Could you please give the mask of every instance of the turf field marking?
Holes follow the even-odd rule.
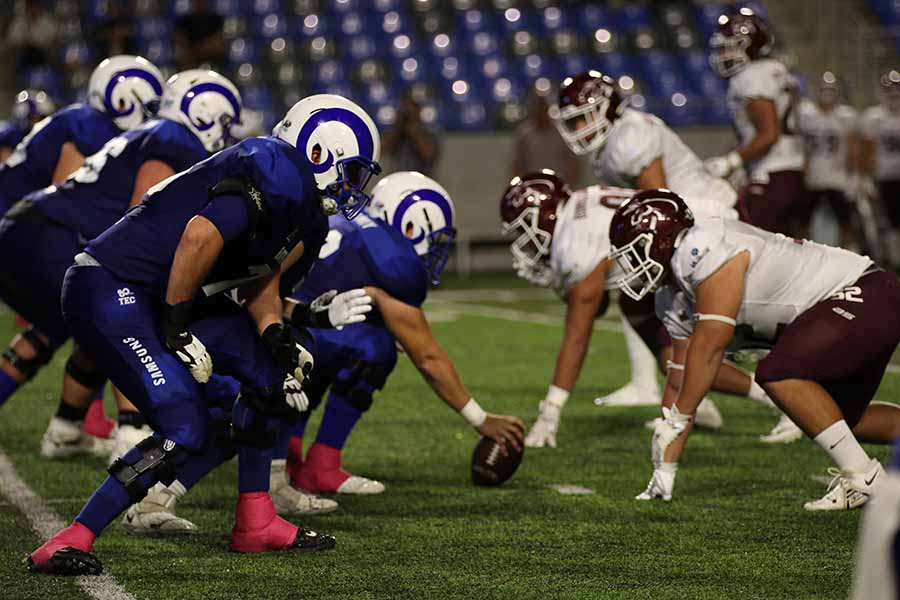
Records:
[[[19,511],[25,515],[43,543],[66,525],[61,519],[47,504],[44,499],[35,493],[18,475],[12,463],[4,451],[0,448],[0,493],[8,499]],[[134,596],[126,591],[113,577],[107,574],[96,576],[85,576],[76,578],[78,585],[89,596],[97,600],[137,600]]]
[[[438,301],[433,304],[441,304],[440,308],[468,316],[473,316],[498,319],[516,322],[521,322],[560,327],[564,322],[563,317],[553,316],[540,313],[501,308],[493,306],[470,303],[457,303],[450,301]],[[594,323],[594,329],[599,330],[617,332],[623,332],[620,323],[597,319]]]

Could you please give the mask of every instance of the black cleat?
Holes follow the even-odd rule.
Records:
[[[102,563],[95,556],[72,547],[67,547],[56,551],[44,565],[37,565],[30,556],[26,557],[25,562],[29,572],[68,576],[97,575],[102,574]]]
[[[295,539],[289,549],[305,552],[323,551],[333,549],[336,544],[336,539],[330,535],[302,529],[298,529]]]

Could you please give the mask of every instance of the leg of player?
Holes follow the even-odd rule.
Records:
[[[55,350],[49,343],[46,337],[31,327],[16,336],[0,356],[0,406],[23,384],[32,379],[36,374],[52,357]]]
[[[118,412],[118,426],[114,438],[114,445],[110,455],[110,464],[123,455],[138,443],[153,433],[146,420],[135,405],[129,401],[119,389],[113,386],[113,391],[116,401]]]
[[[631,371],[631,381],[625,386],[608,395],[595,399],[595,403],[599,406],[642,406],[647,405],[658,406],[660,402],[660,391],[656,376],[657,370],[657,362],[656,358],[627,318],[623,315],[622,323]]]
[[[61,398],[56,412],[50,421],[41,441],[41,456],[50,459],[66,458],[81,455],[107,456],[112,449],[113,440],[84,433],[83,423],[93,399],[97,397],[106,382],[106,375],[85,352],[76,346],[66,363]]]

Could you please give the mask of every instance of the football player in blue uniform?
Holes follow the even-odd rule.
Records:
[[[0,167],[0,215],[29,193],[54,184],[60,184],[83,164],[84,158],[100,151],[105,143],[122,132],[141,125],[158,103],[164,85],[161,73],[153,64],[141,57],[122,55],[106,59],[97,66],[89,80],[87,104],[74,104],[37,123]],[[49,360],[51,352],[42,336],[29,327],[0,355],[0,405],[21,385],[31,379],[38,369]],[[92,408],[91,413],[103,421],[102,403]]]
[[[319,263],[304,280],[293,297],[304,304],[289,300],[286,304],[286,317],[305,323],[308,317],[302,307],[328,290],[344,291],[364,287],[373,298],[377,311],[370,314],[366,322],[337,329],[310,328],[317,366],[305,390],[313,409],[328,391],[328,400],[316,440],[303,458],[303,435],[310,412],[303,413],[293,429],[289,444],[284,439],[275,457],[287,460],[288,476],[294,486],[314,493],[378,494],[385,490],[383,483],[351,474],[341,467],[341,453],[347,439],[362,414],[370,408],[374,393],[382,388],[397,362],[396,343],[400,344],[438,396],[482,434],[520,448],[523,438],[523,422],[516,417],[487,414],[476,402],[460,380],[452,361],[434,337],[421,308],[430,285],[437,284],[455,236],[453,202],[443,186],[418,172],[396,172],[382,179],[373,190],[373,201],[365,214],[350,222],[332,217],[327,239],[319,255]]]
[[[0,223],[0,252],[11,260],[0,276],[0,298],[33,323],[32,338],[38,337],[44,357],[49,358],[68,338],[68,329],[63,319],[59,301],[64,274],[84,245],[113,224],[153,186],[177,172],[187,169],[229,143],[229,124],[239,119],[241,106],[239,92],[230,81],[213,71],[191,70],[174,75],[167,83],[159,116],[108,141],[100,152],[88,157],[81,168],[60,186],[51,186],[30,194],[11,208]],[[76,346],[66,365],[61,402],[42,439],[41,454],[46,458],[62,458],[110,449],[96,437],[82,434],[82,425],[90,402],[106,384],[105,372]],[[128,438],[125,432],[139,429],[143,423],[137,410],[120,398],[120,425],[116,440],[129,448],[150,432],[137,430],[138,439]],[[6,351],[12,355],[16,351],[11,345]]]
[[[0,121],[0,162],[4,162],[36,123],[56,112],[56,106],[53,100],[45,90],[27,89],[17,93],[11,111],[10,120]]]
[[[104,365],[112,382],[140,409],[155,432],[110,466],[109,474],[70,526],[56,534],[29,557],[29,569],[56,574],[97,574],[103,568],[90,552],[95,539],[112,520],[159,482],[183,492],[234,453],[233,440],[239,440],[239,493],[230,548],[243,553],[293,549],[311,551],[333,548],[334,537],[299,529],[278,516],[268,493],[272,444],[284,419],[294,418],[308,406],[302,387],[314,364],[297,331],[283,324],[281,280],[298,281],[312,265],[327,234],[327,211],[341,211],[351,219],[368,203],[367,184],[379,171],[380,138],[372,120],[360,107],[340,96],[316,95],[299,101],[277,126],[274,137],[246,139],[154,187],[141,203],[84,248],[66,274],[62,296],[63,312],[74,339],[96,363]],[[232,420],[229,429],[218,424],[202,389],[214,371],[240,381],[240,397],[227,411]],[[233,302],[222,293],[235,290],[244,305]]]

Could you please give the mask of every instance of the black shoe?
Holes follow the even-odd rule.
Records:
[[[102,573],[102,564],[95,556],[72,547],[67,547],[56,551],[45,565],[39,566],[34,563],[30,555],[25,560],[28,571],[54,575],[72,576],[93,575],[98,575]]]
[[[333,536],[326,534],[303,529],[298,529],[295,539],[290,547],[291,550],[298,550],[302,552],[308,552],[329,550],[334,548],[336,544],[336,540]]]

